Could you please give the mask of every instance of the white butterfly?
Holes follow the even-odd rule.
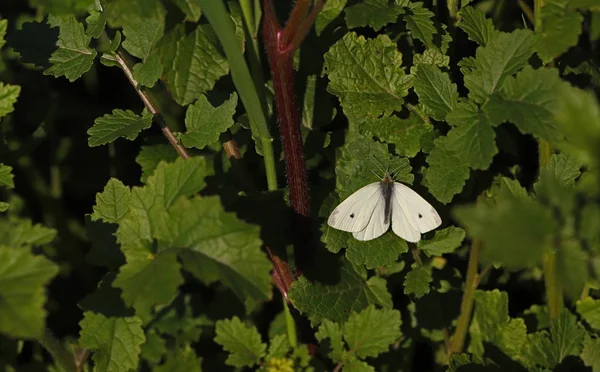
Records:
[[[408,187],[392,180],[390,174],[387,170],[383,179],[379,182],[372,183],[361,188],[348,197],[333,210],[328,219],[328,225],[336,229],[353,233],[353,237],[361,241],[366,241],[374,239],[380,236],[388,230],[391,222],[393,233],[410,242],[419,242],[421,234],[432,230],[441,225],[441,219],[437,212],[430,204],[414,191]]]

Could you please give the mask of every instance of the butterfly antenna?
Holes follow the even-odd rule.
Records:
[[[381,164],[377,158],[373,155],[371,153],[371,160],[373,163],[382,174],[382,175],[379,175],[375,174],[379,177],[377,178],[383,178],[383,176],[386,173],[380,165]]]
[[[395,168],[391,173],[391,174],[396,175],[398,171],[404,170],[406,167],[410,166],[410,163],[406,163],[408,164],[402,164]]]

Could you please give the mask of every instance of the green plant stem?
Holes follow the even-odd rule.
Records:
[[[229,64],[233,81],[250,119],[250,128],[254,138],[258,138],[262,145],[268,188],[270,190],[277,190],[277,183],[275,161],[272,144],[272,139],[268,129],[265,107],[260,98],[254,81],[251,75],[235,35],[235,29],[223,2],[219,0],[198,0],[203,11],[213,28],[214,28],[225,53]]]
[[[449,350],[450,354],[455,353],[461,353],[463,350],[473,307],[475,291],[479,282],[478,277],[479,277],[478,272],[479,256],[481,247],[481,241],[477,239],[474,239],[470,250],[465,287],[460,309],[460,314],[457,323],[457,327],[452,337]]]
[[[130,82],[135,89],[145,106],[154,116],[154,120],[158,123],[163,133],[169,142],[182,158],[187,159],[190,157],[186,150],[175,137],[168,125],[147,93],[141,89],[139,84],[135,79],[126,56],[121,52],[117,52],[115,55],[115,59],[122,69]]]
[[[535,18],[534,13],[531,9],[525,2],[524,0],[518,0],[518,3],[521,9],[529,21],[533,24],[535,24]]]
[[[541,10],[545,4],[545,0],[534,0],[534,28],[536,33],[539,33],[543,31],[542,29],[542,25]]]
[[[558,284],[556,268],[556,253],[553,251],[544,254],[543,259],[544,280],[549,312],[550,320],[557,318],[562,307],[562,294],[560,290],[560,286]]]

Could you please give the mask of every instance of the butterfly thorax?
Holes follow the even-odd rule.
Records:
[[[394,183],[389,174],[386,174],[380,183],[381,185],[381,191],[384,198],[384,222],[386,225],[390,223],[390,219],[392,210],[391,211],[392,206],[391,199],[393,195],[394,187]]]

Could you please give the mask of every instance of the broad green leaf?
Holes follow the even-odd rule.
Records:
[[[172,0],[182,11],[185,15],[187,21],[198,22],[202,14],[200,6],[198,0]]]
[[[413,64],[414,64],[411,68],[411,74],[415,75],[419,65],[423,64],[435,66],[440,67],[449,67],[450,57],[443,54],[437,49],[427,49],[421,54],[415,54],[413,58]]]
[[[5,39],[8,22],[8,20],[4,19],[2,20],[0,20],[0,48],[1,48],[5,45],[6,41]]]
[[[118,223],[127,214],[129,207],[129,203],[131,196],[130,188],[124,185],[119,179],[111,178],[105,187],[103,192],[96,195],[96,204],[93,208],[92,221],[95,221],[101,219],[105,222],[110,223]]]
[[[347,244],[346,257],[348,260],[356,264],[363,264],[369,269],[373,269],[382,266],[390,266],[394,264],[400,255],[408,251],[408,246],[406,242],[393,233],[391,230],[379,238],[368,241],[360,241],[352,238],[350,233],[345,234],[348,238]]]
[[[429,137],[433,137],[433,125],[425,123],[416,115],[412,115],[407,119],[401,119],[396,116],[392,116],[384,118],[366,118],[363,122],[359,124],[359,131],[367,135],[388,143],[393,143],[395,146],[395,151],[399,156],[415,157],[419,151],[423,148],[423,144]]]
[[[141,350],[141,345],[146,341],[142,325],[142,321],[137,317],[108,317],[88,311],[84,313],[84,318],[79,324],[81,329],[80,334],[79,345],[84,348],[94,351],[92,358],[95,364],[95,369],[99,371],[103,371],[126,372],[136,368],[139,363],[139,357]]]
[[[16,102],[21,90],[21,87],[16,85],[6,85],[0,82],[0,118],[4,117],[10,113],[14,110],[14,105]]]
[[[156,52],[159,57],[164,68],[165,73],[171,71],[173,68],[174,61],[177,54],[177,49],[178,41],[183,40],[186,35],[184,24],[178,24],[165,34],[159,41],[156,46],[157,52]]]
[[[594,299],[589,297],[582,300],[576,302],[576,307],[577,311],[584,320],[595,330],[600,331],[600,300]]]
[[[292,348],[289,342],[287,334],[280,334],[275,336],[270,340],[269,345],[267,356],[264,358],[267,360],[275,358],[285,358],[291,350]]]
[[[495,141],[495,134],[492,124],[486,115],[472,102],[461,102],[446,118],[453,127],[448,133],[447,137],[442,137],[437,140],[447,150],[451,151],[460,159],[462,164],[466,164],[473,169],[487,169],[491,163],[494,156],[498,151]]]
[[[443,138],[439,138],[434,141],[435,146],[428,157],[427,160],[429,167],[425,176],[427,183],[427,187],[431,193],[436,199],[445,204],[451,201],[454,195],[462,191],[466,180],[469,178],[470,171],[468,165],[464,163],[451,151],[445,149],[445,144]]]
[[[140,84],[147,87],[152,88],[161,75],[163,70],[163,67],[160,60],[160,56],[157,54],[151,54],[142,62],[136,64],[133,68],[133,76],[136,81]]]
[[[424,105],[427,114],[434,119],[440,121],[444,121],[447,115],[455,109],[458,102],[459,95],[455,84],[451,82],[448,74],[441,72],[436,66],[430,65],[420,65],[416,73],[414,83],[413,81],[415,91],[419,97],[419,102]]]
[[[123,35],[126,37],[122,44],[125,49],[132,55],[144,60],[151,55],[156,44],[162,37],[164,35],[165,23],[162,19],[149,18],[142,20],[133,20],[123,25]]]
[[[406,24],[407,29],[411,32],[413,37],[419,40],[429,49],[434,48],[434,35],[438,33],[432,19],[436,15],[426,8],[424,6],[422,2],[412,2],[408,5],[408,9],[402,18]]]
[[[320,35],[323,30],[333,21],[340,15],[346,5],[347,0],[328,0],[325,4],[323,8],[319,13],[315,21],[315,30],[317,35]]]
[[[600,372],[600,338],[596,337],[592,338],[590,335],[586,335],[583,344],[583,349],[581,355],[584,365],[592,368],[592,372]]]
[[[135,308],[136,312],[142,319],[146,319],[151,313],[154,305],[167,304],[177,295],[177,289],[183,282],[183,278],[180,272],[180,266],[177,260],[176,252],[168,250],[152,255],[143,247],[138,249],[129,248],[124,252],[128,262],[119,269],[119,273],[113,284],[114,287],[122,289],[122,297],[126,304]]]
[[[73,15],[59,17],[50,17],[49,22],[54,26],[59,26],[60,30],[59,35],[59,39],[57,43],[58,49],[53,52],[49,60],[52,66],[43,73],[57,77],[64,76],[72,82],[80,77],[91,68],[93,61],[97,54],[97,52],[89,47],[90,36],[86,35],[82,24],[78,22]]]
[[[514,197],[510,197],[493,205],[480,203],[474,206],[462,206],[454,208],[454,215],[470,236],[481,240],[485,248],[482,252],[482,258],[488,262],[496,262],[501,263],[510,269],[518,269],[532,266],[542,261],[541,257],[548,247],[557,229],[557,224],[551,213],[551,211],[534,200]]]
[[[359,358],[374,357],[388,350],[391,344],[401,337],[400,327],[402,322],[400,312],[392,309],[376,309],[374,305],[371,305],[359,313],[352,313],[343,326],[343,336],[349,347]]]
[[[88,145],[93,147],[109,143],[115,141],[118,137],[123,137],[129,140],[134,140],[142,130],[149,128],[152,124],[153,115],[150,113],[145,113],[141,116],[136,114],[129,110],[125,110],[115,109],[111,114],[107,114],[95,120],[93,126],[86,132],[89,134]]]
[[[106,13],[101,11],[94,10],[90,12],[90,15],[85,19],[87,26],[86,31],[86,35],[92,38],[99,38],[105,28],[106,24]]]
[[[446,253],[451,253],[461,246],[466,234],[464,230],[457,227],[452,226],[445,229],[436,231],[431,239],[424,240],[420,240],[417,245],[420,250],[424,252],[428,256],[440,256]]]
[[[105,11],[107,14],[107,20],[111,28],[120,28],[125,26],[126,24],[134,22],[142,22],[148,19],[156,19],[160,20],[165,18],[166,11],[160,0],[140,0],[136,1],[126,0],[110,0],[105,7]]]
[[[153,369],[154,372],[202,372],[202,358],[198,357],[195,352],[191,347],[187,346],[183,348],[171,351],[168,355],[165,363]]]
[[[582,344],[586,333],[583,327],[578,324],[576,317],[567,310],[563,309],[560,315],[551,322],[550,332],[543,331],[528,335],[528,341],[529,345],[528,350],[530,354],[528,359],[537,365],[548,368],[553,368],[561,362],[569,355],[579,356],[582,350]]]
[[[469,351],[477,355],[483,356],[486,343],[490,343],[497,347],[509,356],[517,360],[521,358],[522,350],[525,346],[527,341],[527,329],[523,320],[518,318],[514,319],[509,318],[508,311],[508,294],[497,290],[489,291],[476,290],[474,297],[474,308],[473,317],[469,329],[469,333],[471,340],[469,346]]]
[[[533,54],[533,35],[531,31],[527,30],[516,30],[511,33],[497,32],[485,47],[479,47],[476,53],[476,57],[474,61],[474,71],[464,77],[465,86],[469,91],[469,98],[475,102],[480,104],[485,102],[491,94],[502,89],[505,79],[518,71],[526,65],[530,56]]]
[[[12,167],[4,164],[0,163],[0,185],[1,187],[14,188],[14,179],[13,181],[14,176],[12,173]]]
[[[0,332],[10,337],[36,339],[41,338],[45,330],[45,320],[46,312],[44,308],[46,300],[45,287],[58,272],[58,266],[40,255],[32,255],[29,250],[22,247],[12,248],[0,244]]]
[[[213,107],[205,96],[201,95],[197,101],[192,105],[188,106],[185,119],[186,131],[181,137],[182,143],[187,147],[193,147],[201,149],[219,140],[220,134],[224,132],[234,124],[233,116],[235,112],[237,104],[237,94],[234,92],[227,101],[217,107]]]
[[[5,245],[14,247],[33,246],[41,246],[50,243],[55,237],[58,231],[38,224],[33,225],[31,221],[32,220],[13,217],[9,217],[8,219],[0,219],[0,242]]]
[[[395,22],[399,14],[404,12],[403,8],[392,1],[384,0],[363,0],[363,1],[348,7],[345,10],[345,17],[348,28],[351,29],[359,27],[370,26],[376,31],[378,31],[389,23]]]
[[[580,296],[585,285],[589,278],[589,257],[584,250],[579,240],[573,239],[562,239],[556,250],[556,267],[558,279],[562,286],[565,292],[570,298],[575,299]]]
[[[376,117],[382,115],[387,116],[394,110],[400,111],[411,84],[412,76],[406,75],[402,62],[402,55],[398,52],[396,44],[385,35],[381,35],[374,39],[368,39],[351,32],[334,44],[324,56],[326,72],[330,80],[327,90],[337,96],[346,114],[359,117],[365,116]]]
[[[262,242],[259,233],[259,228],[238,219],[235,214],[225,212],[218,197],[197,197],[191,200],[181,199],[169,210],[168,229],[164,238],[173,247],[185,248],[179,252],[184,268],[206,284],[210,284],[217,281],[230,288],[245,304],[248,311],[253,310],[257,305],[271,297],[270,262],[261,249]]]
[[[321,230],[323,233],[321,237],[321,241],[326,245],[327,250],[333,253],[337,253],[348,246],[347,242],[348,242],[350,235],[346,232],[332,228],[324,221],[322,225]]]
[[[536,34],[535,46],[537,53],[545,64],[549,63],[555,58],[566,52],[569,48],[577,44],[579,36],[582,32],[582,23],[584,18],[579,12],[571,10],[567,8],[567,2],[563,0],[547,0],[541,8],[541,32]]]
[[[576,180],[581,174],[580,170],[582,165],[571,155],[564,153],[558,154],[553,154],[547,166],[548,169],[552,171],[557,180],[562,184],[566,186],[573,186]]]
[[[485,17],[484,12],[474,7],[470,6],[470,7],[461,8],[459,13],[461,20],[458,26],[467,33],[469,39],[474,41],[482,46],[486,46],[493,37],[496,31],[493,23],[491,19]]]
[[[517,126],[522,133],[531,134],[556,144],[562,137],[554,119],[555,112],[558,105],[558,91],[563,85],[556,69],[542,68],[535,70],[528,65],[514,77],[505,78],[504,85],[499,93],[493,94],[482,108],[484,112],[494,125],[498,125],[505,121],[509,121]]]
[[[561,130],[569,142],[561,145],[568,148],[570,153],[577,155],[580,160],[587,164],[596,164],[600,158],[600,106],[596,98],[595,94],[566,85],[559,90],[556,104],[555,119]]]
[[[216,81],[229,72],[229,65],[219,49],[217,40],[213,30],[208,25],[199,26],[195,31],[177,42],[176,52],[172,68],[166,75],[167,83],[175,101],[181,105],[187,105],[191,103],[203,93],[213,88]],[[168,63],[164,67],[169,68]]]
[[[242,323],[238,317],[233,317],[232,319],[220,320],[216,322],[216,336],[214,341],[221,345],[229,354],[225,364],[237,367],[251,367],[259,363],[266,353],[266,345],[262,343],[260,335],[254,326],[247,326]]]
[[[193,157],[189,159],[178,158],[174,163],[160,162],[152,176],[148,178],[146,187],[132,187],[129,215],[121,221],[117,234],[119,243],[125,246],[135,246],[136,248],[152,241],[152,239],[159,236],[166,227],[167,210],[175,200],[181,196],[190,196],[205,188],[205,177],[212,173],[208,167],[206,159],[202,157]]]
[[[412,294],[417,298],[419,298],[430,292],[430,282],[432,281],[431,268],[419,266],[412,268],[410,272],[406,276],[404,282],[404,293],[408,295]]]
[[[9,209],[9,204],[5,202],[0,202],[0,212],[4,212]]]
[[[341,326],[337,323],[331,321],[327,319],[323,319],[323,320],[319,326],[318,330],[315,334],[315,336],[319,342],[323,343],[327,338],[330,349],[328,355],[333,361],[337,363],[341,361],[343,355],[344,347],[343,336]]]
[[[141,178],[142,182],[146,183],[147,179],[154,171],[160,162],[163,161],[168,163],[172,163],[179,157],[175,149],[171,145],[163,144],[158,145],[142,146],[140,152],[136,158],[136,162],[142,167],[142,176]]]
[[[366,362],[358,359],[355,355],[350,355],[349,357],[344,359],[344,362],[342,372],[375,372],[375,369]]]
[[[340,276],[336,283],[327,284],[316,281],[310,281],[304,276],[294,281],[288,295],[296,309],[307,316],[313,325],[319,324],[324,319],[330,319],[337,322],[343,322],[347,317],[349,312],[362,310],[371,304],[391,308],[391,297],[387,290],[385,280],[377,277],[366,279],[366,270],[354,267],[344,260],[340,270]]]

